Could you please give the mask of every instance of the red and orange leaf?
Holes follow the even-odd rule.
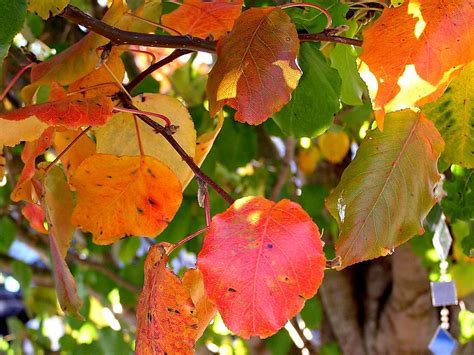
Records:
[[[55,128],[47,128],[37,140],[26,143],[21,155],[21,159],[25,164],[15,187],[11,194],[11,199],[16,202],[23,200],[26,201],[32,201],[37,202],[37,198],[33,198],[33,191],[31,181],[35,174],[35,161],[38,156],[42,154],[52,145],[55,131]]]
[[[113,104],[110,98],[102,96],[98,97],[81,99],[65,99],[28,106],[12,111],[4,113],[0,113],[0,117],[7,120],[17,121],[26,119],[32,116],[36,117],[41,121],[51,126],[63,126],[72,129],[76,129],[82,126],[99,126],[105,124],[112,115]]]
[[[48,234],[48,232],[44,226],[45,218],[45,214],[42,208],[38,204],[28,201],[26,205],[22,209],[22,214],[26,219],[29,222],[30,226],[38,232],[44,234]]]
[[[166,228],[180,206],[182,199],[181,183],[174,173],[165,165],[155,158],[147,156],[121,157],[105,154],[96,154],[83,161],[71,179],[71,185],[77,190],[77,204],[73,214],[73,224],[93,234],[93,239],[96,244],[110,244],[126,236],[145,236],[154,237]]]
[[[267,337],[275,333],[303,308],[305,300],[314,296],[322,281],[325,264],[322,241],[317,227],[304,210],[296,203],[286,200],[276,203],[261,197],[247,197],[237,200],[226,212],[214,216],[198,257],[198,269],[202,272],[206,291],[211,301],[215,303],[226,325],[235,333],[245,338],[252,336]]]
[[[137,309],[137,323],[136,354],[178,354],[182,355],[189,354],[194,354],[194,347],[197,335],[198,322],[196,316],[196,311],[188,290],[171,270],[165,266],[168,258],[165,252],[165,247],[170,244],[163,243],[151,247],[146,258],[144,269],[145,278]]]
[[[175,30],[184,35],[186,34],[201,38],[206,38],[211,36],[216,40],[232,29],[235,21],[240,16],[243,0],[215,0],[211,1],[201,0],[185,0],[178,9],[168,14],[162,16],[162,24]]]
[[[296,29],[288,16],[280,8],[270,7],[266,8],[252,8],[241,15],[236,21],[234,28],[230,33],[219,40],[217,48],[217,60],[209,75],[207,89],[212,117],[226,104],[236,109],[235,120],[255,125],[263,122],[271,115],[278,111],[290,100],[292,91],[296,88],[301,72],[297,64],[296,60],[299,49],[299,42]]]
[[[383,125],[383,113],[426,103],[436,99],[462,67],[474,59],[474,31],[472,31],[472,20],[474,16],[474,2],[470,0],[421,0],[417,1],[411,0],[396,8],[386,8],[380,18],[364,32],[363,50],[361,58],[375,78],[379,89],[371,93],[375,111],[379,109],[378,118],[379,127]],[[369,89],[372,85],[368,81]]]
[[[217,312],[217,308],[209,299],[205,291],[202,274],[198,269],[188,269],[184,275],[182,281],[183,286],[188,289],[192,300],[196,308],[196,314],[198,321],[197,335],[196,339],[200,338],[211,321],[215,316]]]
[[[60,160],[69,179],[79,166],[82,162],[82,161],[96,153],[96,145],[94,141],[85,134],[84,134],[61,156]],[[53,145],[58,155],[75,139],[83,133],[82,128],[77,130],[72,130],[56,131]]]

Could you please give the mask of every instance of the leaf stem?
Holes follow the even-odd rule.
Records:
[[[5,97],[11,88],[26,70],[30,68],[35,63],[31,62],[20,69],[20,70],[13,78],[6,87],[5,89],[0,96],[0,101],[2,101]]]
[[[319,10],[320,12],[324,14],[327,20],[327,24],[325,28],[328,29],[332,26],[332,19],[331,15],[326,8],[323,7],[315,4],[302,2],[303,3],[291,3],[280,5],[280,8],[283,10],[288,8],[297,7],[308,7]]]
[[[173,251],[182,245],[191,240],[197,236],[208,231],[209,227],[207,226],[200,229],[185,237],[181,240],[175,244],[171,246],[167,253],[168,255]]]
[[[136,114],[141,114],[152,117],[158,118],[164,121],[165,123],[165,127],[169,127],[172,124],[170,120],[167,116],[157,113],[145,111],[137,110],[139,109],[134,109],[119,107],[114,107],[112,111],[129,113]]]
[[[140,150],[140,154],[143,158],[144,154],[145,156],[144,151],[141,136],[137,118],[136,115],[133,115],[134,123],[137,137],[139,149]]]

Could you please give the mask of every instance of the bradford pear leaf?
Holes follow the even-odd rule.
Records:
[[[209,75],[207,89],[209,100],[211,117],[215,115],[226,104],[236,109],[235,120],[255,125],[263,122],[271,115],[280,110],[290,99],[292,91],[296,88],[301,72],[296,62],[299,46],[299,41],[295,27],[285,13],[278,8],[272,7],[265,8],[252,8],[244,12],[237,20],[233,29],[230,33],[219,40],[217,48],[217,60]]]
[[[159,94],[142,94],[133,99],[134,105],[141,110],[165,115],[171,120],[172,124],[179,127],[173,136],[190,157],[194,158],[196,146],[196,133],[193,122],[185,106],[177,99],[170,96]],[[106,125],[96,130],[97,144],[97,152],[121,156],[139,156],[140,154],[136,129],[133,115],[128,113],[116,113]],[[144,154],[154,157],[169,167],[179,178],[183,186],[190,169],[176,152],[162,136],[154,132],[152,128],[138,120],[138,124],[140,132]]]
[[[28,201],[21,211],[23,215],[29,223],[31,227],[40,233],[48,234],[48,232],[44,226],[45,219],[45,215],[44,211],[41,206],[35,203]]]
[[[162,17],[162,24],[175,30],[184,35],[186,34],[201,38],[206,38],[211,36],[216,40],[233,28],[234,21],[240,16],[243,0],[215,0],[211,1],[201,0],[185,0],[178,9]]]
[[[330,54],[332,68],[337,69],[342,80],[341,93],[341,101],[348,105],[363,105],[362,97],[365,89],[365,84],[358,73],[356,60],[357,56],[355,49],[351,46],[341,44],[337,44]]]
[[[11,199],[16,202],[23,200],[28,201],[32,201],[38,197],[34,198],[31,180],[35,174],[35,162],[37,157],[42,154],[52,145],[54,137],[55,129],[51,127],[44,131],[38,139],[34,141],[26,143],[21,155],[21,158],[24,164],[25,164],[15,187],[11,194]]]
[[[12,41],[16,34],[21,31],[26,17],[26,0],[16,0],[14,1],[4,1],[0,2],[0,21],[1,25],[0,36],[0,70],[4,59],[6,57]]]
[[[344,131],[336,132],[329,131],[320,136],[318,140],[318,144],[320,149],[321,154],[325,159],[334,164],[341,163],[347,154],[349,150],[350,146],[350,141],[348,136]]]
[[[235,333],[245,338],[252,336],[267,337],[277,332],[291,318],[302,309],[305,300],[313,297],[322,281],[325,262],[321,239],[317,226],[298,204],[285,199],[276,203],[261,197],[247,197],[237,200],[226,212],[214,216],[198,257],[198,269],[202,272],[206,291],[211,301],[215,303],[226,325]]]
[[[197,335],[198,321],[196,317],[196,310],[188,290],[181,281],[166,265],[168,258],[165,252],[167,243],[151,246],[144,264],[145,276],[144,286],[140,296],[137,311],[137,325],[136,354],[193,354]]]
[[[316,146],[312,146],[307,149],[300,150],[298,153],[297,158],[298,167],[304,174],[309,175],[313,173],[316,169],[317,165],[321,159],[321,152]]]
[[[440,96],[452,78],[458,74],[460,68],[474,59],[474,33],[470,19],[474,18],[474,7],[471,0],[434,1],[428,0],[415,1],[411,0],[396,8],[385,8],[380,18],[364,32],[363,52],[360,58],[365,63],[375,79],[377,88],[371,88],[370,80],[368,83],[379,127],[383,128],[383,111],[389,112],[433,101]],[[383,32],[383,42],[380,36]]]
[[[312,32],[316,33],[324,30],[327,24],[327,18],[320,10],[309,7],[304,7],[303,9],[299,8],[292,8],[287,10],[293,22],[300,28],[302,28],[311,33]],[[330,13],[332,20],[332,27],[344,25],[347,23],[346,15],[349,9],[349,5],[339,0],[310,0],[305,2],[312,4],[318,5],[326,9]]]
[[[42,1],[34,0],[28,0],[28,11],[32,12],[40,16],[45,20],[49,18],[57,15],[62,12],[64,8],[69,4],[69,0],[40,0]]]
[[[433,191],[440,179],[436,164],[445,144],[432,122],[422,114],[408,110],[387,114],[384,133],[377,129],[370,131],[358,149],[356,157],[345,170],[340,182],[327,199],[326,206],[339,224],[339,236],[336,242],[336,254],[341,257],[341,268],[366,260],[389,254],[395,247],[405,242],[416,234],[423,233],[423,220],[436,202],[435,196]]]
[[[0,178],[2,181],[5,176],[6,172],[6,161],[5,156],[3,152],[3,146],[0,145]]]
[[[291,101],[280,111],[274,115],[274,119],[281,129],[287,134],[297,137],[316,137],[327,129],[330,125],[335,114],[339,111],[340,105],[339,99],[341,88],[341,80],[336,70],[331,68],[327,60],[319,50],[315,44],[305,43],[301,47],[298,62],[303,71],[303,75],[297,87],[292,94]]]
[[[72,146],[68,148],[66,152],[60,157],[60,160],[68,177],[69,178],[79,166],[82,162],[82,161],[96,153],[96,145],[92,139],[87,136],[87,134],[83,134],[83,130],[79,128],[76,130],[65,130],[61,131],[57,130],[54,139],[53,145],[57,154],[61,153],[75,140]],[[80,139],[75,139],[80,136]]]
[[[11,121],[0,118],[0,146],[14,146],[18,144],[23,141],[33,141],[39,138],[45,129],[49,128],[47,124],[37,119],[37,118],[33,116],[25,119],[21,121]],[[0,117],[2,114],[0,112]]]
[[[113,104],[110,98],[102,96],[83,99],[74,99],[66,98],[46,103],[31,105],[4,113],[0,113],[0,117],[7,120],[20,121],[33,116],[48,125],[55,126],[62,126],[73,129],[88,125],[97,126],[105,124],[112,115]]]
[[[454,79],[441,97],[437,100],[424,106],[423,111],[435,124],[446,143],[446,149],[443,154],[443,159],[448,162],[468,168],[474,168],[474,102],[473,98],[474,94],[474,60],[463,69],[459,76]]]
[[[166,228],[180,206],[182,198],[181,183],[173,172],[164,164],[152,157],[147,156],[127,157],[120,157],[104,154],[96,154],[83,161],[71,179],[71,184],[77,191],[77,204],[74,210],[72,220],[74,225],[93,234],[93,239],[96,244],[110,244],[128,235],[154,237]]]
[[[211,321],[215,317],[217,310],[214,304],[209,299],[206,293],[201,272],[197,269],[188,269],[183,276],[182,282],[183,286],[187,288],[189,292],[196,309],[196,316],[198,320],[197,336],[196,339],[200,338]]]
[[[474,214],[474,169],[467,169],[456,166],[452,166],[450,175],[443,183],[443,188],[447,195],[441,202],[442,209],[449,219],[449,220],[453,222],[457,219],[470,220]]]

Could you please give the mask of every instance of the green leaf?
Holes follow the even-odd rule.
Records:
[[[452,277],[456,284],[456,288],[458,297],[464,297],[473,292],[474,292],[474,263],[466,261],[461,261],[456,264],[450,269],[450,273]]]
[[[316,296],[311,299],[306,301],[303,309],[301,312],[301,316],[305,323],[307,328],[311,329],[315,329],[320,327],[322,319],[322,306],[319,298]]]
[[[4,59],[7,56],[10,45],[15,35],[22,30],[26,15],[26,0],[13,0],[11,1],[5,0],[0,2],[0,69]]]
[[[423,233],[422,222],[436,201],[433,190],[440,179],[436,163],[444,147],[444,142],[433,124],[422,114],[407,110],[391,113],[386,116],[384,132],[376,129],[369,132],[360,146],[355,158],[344,171],[340,182],[327,199],[326,206],[338,223],[340,230],[336,245],[336,254],[341,257],[341,268],[366,260],[389,254],[397,246],[405,242],[415,235]]]
[[[443,159],[450,163],[454,163],[467,168],[474,168],[474,103],[473,99],[474,93],[474,60],[463,69],[461,73],[454,79],[441,97],[433,103],[426,104],[422,109],[426,116],[432,120],[441,134],[446,143],[446,149],[443,155]]]
[[[298,62],[303,71],[303,74],[297,87],[293,92],[291,100],[282,110],[274,115],[275,122],[279,125],[283,132],[296,137],[315,137],[324,132],[331,125],[334,115],[339,111],[340,105],[339,99],[341,88],[341,80],[336,69],[331,68],[327,60],[324,56],[317,48],[317,44],[307,43],[303,43],[301,47]]]
[[[15,238],[16,234],[16,226],[12,220],[10,218],[6,217],[2,217],[1,219],[0,217],[0,252],[7,254],[9,249]]]
[[[451,175],[443,184],[443,188],[448,195],[441,201],[441,205],[444,211],[451,221],[458,219],[468,220],[474,216],[474,169],[465,169],[455,166],[451,168]]]
[[[120,241],[119,250],[119,259],[126,265],[130,264],[136,256],[138,250],[141,244],[141,238],[130,237],[124,239]]]
[[[327,24],[327,20],[324,14],[319,10],[308,7],[301,9],[289,9],[288,13],[292,20],[300,30],[302,28],[311,33],[315,33],[323,31]],[[339,0],[309,0],[308,3],[319,5],[328,10],[332,18],[332,27],[343,25],[347,23],[346,14],[349,9],[348,5],[340,2]]]
[[[266,344],[271,351],[271,355],[284,355],[288,354],[291,347],[292,341],[288,333],[285,329],[281,329],[278,333],[264,340]]]
[[[37,38],[43,33],[44,27],[44,21],[38,16],[32,13],[27,13],[27,23],[28,27],[33,35]]]
[[[16,260],[12,262],[12,274],[13,276],[19,283],[24,294],[28,293],[30,287],[32,276],[32,272],[30,266],[25,263],[21,261]]]
[[[352,46],[341,44],[337,44],[330,54],[332,68],[337,69],[342,80],[341,95],[341,99],[346,105],[363,105],[362,97],[366,87],[358,72],[356,60],[357,58],[357,54],[355,50]]]

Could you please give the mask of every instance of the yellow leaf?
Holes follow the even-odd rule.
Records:
[[[173,136],[191,158],[195,158],[196,134],[193,122],[186,108],[175,98],[160,94],[142,94],[133,99],[134,105],[141,110],[165,115],[171,120],[172,124],[180,127]],[[97,144],[97,152],[120,156],[139,156],[140,154],[136,130],[132,113],[118,113],[113,116],[106,125],[96,130]],[[160,135],[155,133],[151,127],[138,120],[141,138],[145,155],[154,157],[169,167],[180,180],[183,187],[190,170],[187,165],[165,139]]]
[[[298,154],[297,158],[298,166],[303,173],[307,175],[312,174],[315,170],[318,163],[321,159],[321,153],[316,146],[313,146],[308,149],[301,150]]]
[[[340,163],[344,158],[347,154],[349,150],[350,144],[349,138],[347,134],[341,131],[342,132],[327,132],[319,137],[319,147],[322,155],[325,159],[334,164]]]
[[[64,8],[69,4],[69,0],[28,0],[28,11],[35,13],[44,19],[55,16],[62,12]]]
[[[46,128],[49,126],[47,125],[33,116],[32,116],[20,121],[11,121],[3,119],[0,119],[0,146],[14,146],[18,144],[23,141],[32,141],[38,139]]]
[[[154,237],[166,228],[180,206],[182,199],[181,184],[175,174],[165,165],[154,158],[148,156],[138,157],[120,157],[104,154],[96,154],[84,160],[71,179],[71,183],[77,192],[77,204],[72,217],[73,224],[93,234],[93,239],[96,244],[110,244],[126,236],[147,236]]]

